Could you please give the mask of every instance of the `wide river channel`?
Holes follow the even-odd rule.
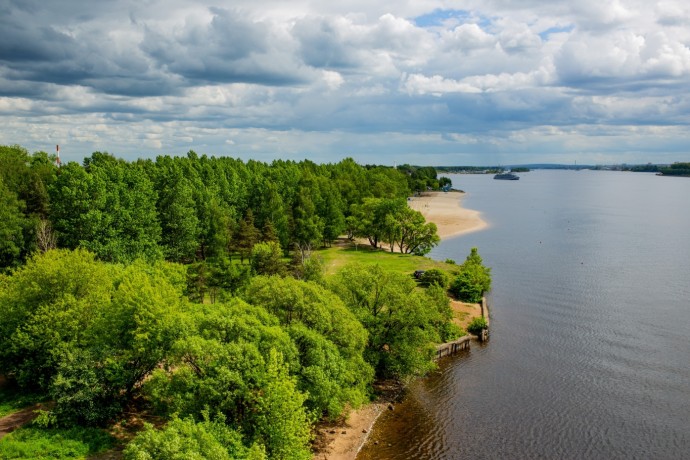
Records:
[[[461,263],[474,245],[492,271],[491,314],[491,338],[486,346],[473,342],[471,350],[442,361],[438,371],[411,384],[403,402],[381,416],[358,459],[673,459],[690,458],[690,178],[660,177],[652,174],[599,171],[538,170],[522,174],[519,181],[495,181],[491,175],[452,175],[453,186],[467,192],[462,206],[481,211],[490,228],[444,241],[430,255],[437,260],[454,259]]]

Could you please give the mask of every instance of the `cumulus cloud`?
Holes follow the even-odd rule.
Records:
[[[399,0],[328,2],[261,0],[236,0],[231,6],[219,0],[124,0],[109,2],[7,0],[0,5],[0,143],[19,143],[38,151],[58,142],[82,156],[100,149],[131,157],[196,150],[205,153],[264,158],[320,155],[327,161],[361,152],[362,161],[371,162],[392,155],[416,163],[427,161],[448,164],[454,154],[481,164],[483,152],[515,152],[514,143],[536,153],[575,145],[595,155],[625,155],[620,139],[628,135],[650,151],[635,149],[638,160],[653,161],[653,145],[670,152],[687,140],[690,70],[690,8],[679,0],[652,3],[639,0],[598,1],[468,0],[458,10],[439,0]]]

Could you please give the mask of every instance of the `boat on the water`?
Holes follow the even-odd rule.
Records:
[[[501,174],[496,174],[493,179],[506,180],[518,180],[521,178],[517,175],[512,173],[499,173]]]

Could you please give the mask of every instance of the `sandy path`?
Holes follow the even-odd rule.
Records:
[[[319,431],[320,442],[321,446],[313,456],[313,460],[354,460],[362,447],[365,443],[378,417],[386,408],[388,404],[380,403],[372,403],[350,413],[346,421],[336,425],[326,427],[322,427]]]

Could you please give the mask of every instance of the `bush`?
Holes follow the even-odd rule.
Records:
[[[438,269],[431,269],[424,272],[420,278],[421,284],[425,286],[438,285],[445,289],[448,285],[449,279],[448,275],[444,272]]]
[[[450,290],[453,295],[459,300],[466,302],[477,303],[481,301],[484,290],[483,289],[482,284],[478,283],[469,271],[464,270],[456,276],[451,283]]]
[[[49,393],[55,404],[52,415],[60,426],[71,426],[75,424],[91,426],[102,425],[121,411],[121,403],[117,386],[112,386],[107,377],[108,372],[92,354],[84,350],[75,349],[64,353],[57,370],[57,374],[53,379],[50,386]]]
[[[481,301],[483,294],[489,290],[491,286],[491,281],[490,268],[484,266],[476,248],[472,248],[471,253],[467,258],[465,262],[460,266],[461,270],[452,281],[450,288],[451,293],[458,299],[467,302],[476,303]]]
[[[478,317],[473,319],[467,327],[467,331],[471,334],[476,335],[480,335],[482,330],[487,329],[488,327],[485,317]]]
[[[149,424],[127,447],[124,452],[124,459],[129,460],[136,460],[199,459],[210,458],[219,460],[242,459],[248,459],[257,460],[266,458],[263,446],[256,444],[248,449],[242,443],[241,435],[226,425],[222,420],[197,422],[190,417],[182,420],[175,417],[164,429],[156,430]]]

